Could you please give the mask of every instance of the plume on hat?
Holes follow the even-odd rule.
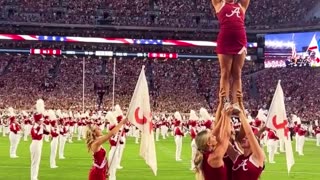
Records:
[[[182,120],[182,119],[181,115],[178,111],[174,113],[174,118],[180,121]]]
[[[197,116],[195,111],[194,110],[190,110],[189,116],[189,120],[199,121],[197,120],[199,120],[199,117]]]
[[[36,102],[36,111],[38,114],[42,114],[45,113],[45,105],[43,100],[42,99],[38,99]]]
[[[13,108],[11,107],[9,107],[8,110],[8,116],[10,116],[11,117],[16,115]]]
[[[58,109],[57,111],[56,109],[56,114],[58,117],[59,118],[63,118],[63,115],[60,109]]]
[[[257,117],[258,119],[264,122],[266,122],[267,118],[266,114],[265,116],[265,111],[263,109],[259,109]]]
[[[123,111],[122,111],[120,106],[118,105],[115,106],[114,116],[118,117],[119,116],[123,116]]]
[[[108,111],[105,118],[108,119],[106,120],[110,122],[110,125],[116,125],[117,123],[116,117],[114,115],[111,111]]]
[[[49,119],[52,120],[56,120],[57,118],[57,117],[55,113],[51,108],[48,112]]]
[[[200,115],[203,121],[204,120],[211,120],[211,118],[207,110],[208,109],[202,108],[200,108]]]

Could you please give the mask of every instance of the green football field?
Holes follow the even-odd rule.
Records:
[[[139,145],[135,144],[133,138],[128,138],[122,161],[123,169],[117,171],[117,180],[191,180],[195,178],[193,172],[189,170],[190,166],[190,137],[183,139],[182,162],[175,162],[175,148],[173,138],[171,138],[157,142],[156,143],[158,166],[158,175],[154,176],[151,170],[138,155]],[[39,180],[83,180],[87,179],[88,173],[92,163],[91,155],[87,151],[85,143],[81,141],[76,141],[71,144],[67,143],[65,149],[65,155],[66,159],[62,160],[57,159],[57,169],[49,169],[50,143],[44,142],[42,153],[42,158],[40,166]],[[311,179],[320,179],[320,147],[315,147],[315,141],[307,141],[305,144],[304,156],[298,156],[295,152],[295,164],[289,176],[287,175],[285,156],[282,154],[275,157],[276,164],[266,164],[266,168],[262,176],[261,180],[275,180],[298,179],[304,180]],[[0,137],[0,180],[26,180],[30,179],[30,155],[29,151],[30,139],[28,142],[20,141],[18,148],[17,154],[20,158],[14,159],[9,159],[9,141],[8,137]],[[110,145],[106,144],[105,147],[108,149]]]

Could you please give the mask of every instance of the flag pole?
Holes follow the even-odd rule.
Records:
[[[84,96],[85,92],[85,57],[83,57],[83,80],[82,95],[82,112],[84,113],[85,110],[84,105],[85,99],[84,101],[85,95]]]
[[[112,106],[112,110],[114,110],[114,105],[115,107],[114,103],[115,105],[115,77],[116,63],[116,58],[114,58],[113,67],[113,93]]]

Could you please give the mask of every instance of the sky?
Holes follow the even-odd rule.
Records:
[[[291,42],[294,40],[296,47],[297,52],[301,52],[303,47],[309,46],[314,34],[316,34],[316,39],[318,43],[318,47],[320,48],[320,32],[305,32],[303,33],[295,33],[277,34],[269,34],[265,35],[265,41],[276,41]]]

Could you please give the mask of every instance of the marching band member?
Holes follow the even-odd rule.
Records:
[[[44,121],[43,122],[45,126],[45,127],[48,131],[50,128],[50,122],[49,117],[47,113],[47,111],[44,116]],[[49,142],[49,135],[44,135],[44,138],[45,142]]]
[[[320,146],[320,127],[318,123],[318,121],[314,121],[316,122],[315,126],[316,125],[314,132],[316,137],[316,145],[319,146]]]
[[[24,137],[24,141],[27,141],[27,139],[30,134],[31,126],[32,126],[32,122],[29,118],[27,113],[24,111],[22,111],[23,117],[24,129],[23,133]]]
[[[191,110],[190,113],[189,121],[190,129],[191,143],[191,166],[190,170],[194,170],[195,168],[194,159],[195,161],[195,156],[197,151],[197,147],[195,142],[195,138],[197,134],[197,132],[196,128],[197,122],[199,119],[196,114],[195,111]],[[201,110],[200,108],[200,112],[201,114]]]
[[[297,153],[298,151],[299,143],[298,138],[299,140],[299,136],[298,131],[301,125],[300,117],[299,119],[296,115],[292,114],[292,120],[294,123],[295,140],[296,141],[295,150]]]
[[[78,137],[78,141],[80,141],[82,136],[83,136],[82,132],[83,134],[83,129],[85,126],[84,120],[85,118],[85,114],[81,114],[81,116],[78,120],[77,125],[78,129],[77,127]]]
[[[117,129],[116,133],[112,133],[111,137],[109,138],[110,150],[108,155],[109,169],[109,180],[116,180],[116,173],[119,162],[118,150],[116,150],[120,147],[118,145],[117,147],[119,135],[118,132],[121,127],[122,128],[123,123],[118,125],[118,124],[116,119],[112,112],[108,112],[106,116],[106,118],[110,124],[109,127],[109,133],[116,131],[113,129]],[[116,128],[117,127],[118,127],[120,128]]]
[[[48,115],[49,113],[49,119],[51,124],[51,128],[50,132],[51,136],[52,139],[50,144],[51,148],[50,159],[50,168],[57,168],[58,166],[56,164],[56,157],[58,145],[59,131],[57,120],[57,118],[54,111],[53,110],[49,110]]]
[[[298,153],[301,157],[302,156],[304,155],[303,152],[303,151],[305,140],[305,136],[307,132],[307,127],[305,125],[301,125],[299,129],[298,130],[298,143],[299,141],[298,148]]]
[[[102,117],[102,111],[98,111],[98,125],[102,132],[104,131],[105,127],[104,119],[102,119],[103,115]]]
[[[167,134],[165,133],[167,133],[167,129],[168,129],[165,115],[163,113],[161,120],[161,124],[160,128],[162,137],[162,139],[166,139]]]
[[[175,118],[175,122],[174,126],[175,124],[174,132],[176,148],[176,152],[175,157],[176,161],[180,161],[182,160],[181,157],[182,143],[182,139],[184,136],[184,134],[181,127],[181,120],[182,120],[181,116],[179,112],[175,112],[174,116]]]
[[[2,134],[3,132],[3,137],[6,137],[7,133],[8,135],[9,127],[9,120],[8,122],[7,118],[3,118],[3,130]]]
[[[204,124],[204,129],[212,129],[213,122],[211,117],[210,116],[208,112],[205,108],[201,108],[200,111],[200,119],[204,121],[203,126]]]
[[[155,125],[155,135],[156,139],[155,137],[156,141],[159,141],[160,131],[161,124],[160,123],[160,119],[156,116],[154,116],[155,122],[156,120]]]
[[[9,127],[10,133],[9,131],[10,148],[10,158],[18,158],[18,155],[17,157],[16,153],[18,146],[21,137],[19,133],[21,129],[21,127],[17,122],[16,120],[14,111],[12,107],[11,107],[8,109],[10,118],[9,119],[10,123]]]
[[[135,127],[135,126],[134,127],[135,127],[135,130],[134,130],[135,142],[136,144],[139,144],[139,138],[140,138],[140,130],[138,129],[138,127]],[[133,126],[133,125],[132,125]]]
[[[2,118],[3,120],[3,116],[0,111],[0,133],[2,133],[3,129],[3,121]]]
[[[35,123],[31,129],[31,133],[32,141],[30,146],[31,160],[31,180],[38,180],[38,176],[40,163],[42,150],[43,140],[43,135],[45,134],[49,134],[44,125],[43,124],[42,119],[44,111],[44,103],[42,99],[38,99],[36,104],[36,108],[37,112],[34,116],[34,121]]]
[[[73,143],[73,142],[72,140],[75,129],[75,126],[76,122],[74,117],[72,113],[72,111],[69,112],[68,127],[68,133],[69,131],[68,136],[68,141],[69,143]]]
[[[127,124],[124,124],[122,128],[120,128],[119,133],[119,142],[118,146],[119,146],[117,150],[119,151],[118,154],[118,164],[117,169],[122,169],[121,162],[126,142],[126,134],[129,130],[129,128]],[[115,111],[114,113],[118,123],[119,123],[125,118],[121,109],[119,105],[116,105],[115,107]]]
[[[61,117],[59,120],[59,135],[60,133],[59,138],[59,159],[65,159],[64,154],[64,150],[67,138],[68,130],[67,132],[67,127],[65,125],[65,120]]]
[[[268,129],[268,142],[267,146],[268,146],[269,159],[269,163],[275,163],[274,158],[274,157],[276,150],[277,143],[276,142],[279,138],[277,136],[275,131],[271,129]]]

